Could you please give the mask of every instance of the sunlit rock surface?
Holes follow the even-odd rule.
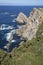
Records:
[[[27,16],[23,13],[21,11],[18,15],[18,17],[16,19],[17,22],[21,24],[25,23],[27,20]]]
[[[17,32],[16,33],[21,36],[22,38],[26,38],[27,40],[31,40],[33,37],[36,37],[36,34],[39,24],[41,24],[43,22],[43,9],[42,8],[34,8],[31,13],[31,12],[29,17],[23,16],[25,14],[21,15],[20,14],[18,15],[17,20],[15,20],[21,23],[21,19],[23,23],[23,20],[27,22],[26,25],[23,27],[21,29],[17,30]],[[24,19],[25,19],[25,20]]]

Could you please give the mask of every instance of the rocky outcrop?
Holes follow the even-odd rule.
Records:
[[[43,9],[41,8],[34,8],[30,14],[30,16],[28,17],[32,22],[36,22],[38,24],[40,20],[40,18],[42,18],[43,16]],[[39,21],[38,22],[38,20],[39,20]],[[42,20],[42,19],[41,19],[41,20]]]
[[[27,16],[25,15],[23,15],[25,14],[21,12],[18,14],[18,18],[17,16],[16,21],[20,24],[24,24],[27,20]]]
[[[43,9],[41,8],[34,8],[32,12],[31,12],[29,17],[24,16],[24,14],[22,15],[18,14],[20,15],[16,18],[20,20],[15,20],[21,23],[22,21],[22,24],[25,20],[26,24],[27,25],[23,25],[25,26],[15,32],[20,36],[25,39],[30,40],[34,37],[36,37],[36,33],[39,25],[40,24],[43,22]],[[24,21],[23,22],[23,20],[24,20]]]

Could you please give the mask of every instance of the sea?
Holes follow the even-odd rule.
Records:
[[[29,15],[33,8],[43,8],[43,6],[0,6],[0,49],[2,49],[6,51],[7,51],[6,46],[8,43],[8,39],[10,35],[9,33],[13,30],[19,29],[19,27],[23,26],[21,25],[15,21],[15,20],[20,12],[23,12],[28,18],[29,16]],[[11,46],[10,44],[9,52],[11,52],[13,48],[18,47],[21,41],[19,36],[15,33],[14,34],[14,42],[12,42]]]

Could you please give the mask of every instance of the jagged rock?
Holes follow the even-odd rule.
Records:
[[[34,8],[30,14],[29,18],[33,23],[36,22],[38,26],[39,23],[38,20],[42,15],[43,17],[42,13],[43,14],[42,8]]]
[[[20,12],[17,18],[16,17],[16,21],[20,24],[24,24],[27,20],[27,16],[25,15],[23,14],[25,13]]]
[[[30,40],[37,35],[36,34],[36,33],[38,29],[38,27],[41,21],[42,24],[43,20],[43,14],[42,16],[43,12],[42,9],[43,11],[43,9],[39,8],[34,8],[32,12],[31,12],[29,17],[26,17],[27,21],[25,20],[27,23],[25,26],[18,30],[17,31],[16,33],[24,39]],[[22,20],[24,20],[22,16],[20,14],[18,18],[22,18]],[[20,20],[19,19],[19,21],[20,21]]]

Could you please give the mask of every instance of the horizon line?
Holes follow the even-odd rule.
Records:
[[[43,6],[43,5],[12,5],[4,4],[0,4],[0,6]]]

